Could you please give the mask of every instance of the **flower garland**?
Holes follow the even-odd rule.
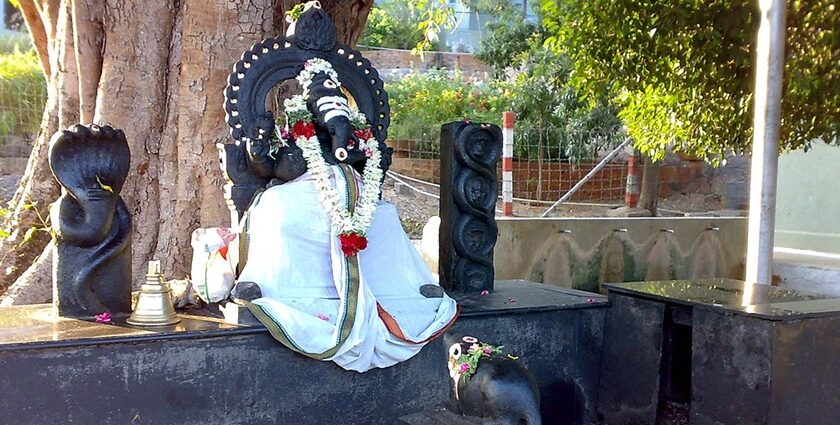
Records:
[[[310,131],[315,132],[313,123],[303,124],[299,120],[295,127],[299,127],[301,132],[297,133],[293,130],[297,144],[301,149],[308,166],[309,173],[313,176],[320,200],[338,233],[342,251],[345,256],[353,256],[367,247],[366,230],[370,226],[379,198],[379,184],[383,175],[382,169],[379,165],[381,160],[381,152],[378,148],[378,141],[374,138],[360,140],[360,148],[368,158],[362,177],[362,183],[361,194],[352,214],[339,202],[340,196],[330,177],[332,168],[324,159],[319,141],[316,135],[306,136]]]
[[[320,73],[326,73],[329,78],[339,87],[342,85],[339,80],[337,73],[329,62],[320,58],[314,58],[305,62],[303,69],[296,78],[303,89],[302,95],[298,95],[304,99],[308,98],[309,93],[309,89],[315,76]]]
[[[328,164],[323,156],[321,146],[316,134],[313,116],[306,106],[310,86],[315,75],[324,72],[339,86],[338,75],[328,61],[318,58],[308,60],[297,78],[303,88],[303,94],[294,96],[284,101],[287,123],[294,122],[290,131],[277,127],[277,141],[272,146],[272,154],[281,146],[288,146],[287,139],[293,139],[301,150],[311,176],[313,176],[320,199],[338,234],[343,254],[348,257],[353,256],[367,247],[366,230],[370,225],[379,200],[379,185],[383,176],[379,144],[372,132],[364,114],[358,111],[352,111],[350,119],[359,140],[359,148],[368,159],[362,175],[362,187],[352,215],[340,201],[341,197],[331,179],[333,167]],[[351,142],[347,147],[356,148]]]
[[[453,344],[450,348],[450,357],[449,364],[450,376],[456,383],[456,387],[459,379],[467,380],[476,372],[479,361],[494,354],[501,354],[504,346],[496,346],[480,342],[477,338],[467,336],[463,338],[463,343],[471,344],[464,353],[460,343]]]

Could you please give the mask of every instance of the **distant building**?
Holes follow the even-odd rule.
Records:
[[[445,32],[442,36],[443,41],[452,51],[463,52],[474,52],[479,46],[481,40],[486,30],[487,24],[493,20],[493,15],[484,13],[479,13],[472,10],[463,2],[459,0],[447,0],[447,3],[455,10],[458,23],[453,30]],[[518,8],[521,8],[528,20],[536,22],[538,18],[534,9],[537,5],[535,0],[511,0],[512,5]]]
[[[840,148],[815,141],[809,153],[800,150],[783,154],[779,160],[775,224],[774,276],[783,284],[795,289],[836,295],[840,295],[840,195],[840,172],[837,165],[840,161]]]
[[[479,47],[480,41],[486,30],[487,24],[493,20],[493,15],[489,14],[476,12],[470,8],[467,1],[461,0],[446,0],[448,6],[454,9],[457,22],[455,28],[440,34],[442,43],[447,46],[450,51],[472,53]],[[536,0],[511,0],[512,5],[523,10],[527,20],[535,22],[539,19],[535,9],[537,5]],[[386,0],[375,0],[374,5],[382,4]]]

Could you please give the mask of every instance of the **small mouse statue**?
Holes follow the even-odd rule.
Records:
[[[541,425],[541,418],[539,404],[539,388],[532,373],[512,356],[503,354],[502,347],[486,344],[471,336],[447,336],[445,340],[449,350],[448,363],[450,374],[453,380],[453,404],[457,412],[469,416],[487,418],[489,424],[520,425]]]

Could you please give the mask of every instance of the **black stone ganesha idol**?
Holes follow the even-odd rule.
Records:
[[[60,316],[79,317],[91,316],[107,311],[117,314],[130,312],[131,270],[131,217],[125,204],[119,195],[128,174],[130,163],[130,152],[123,131],[106,126],[88,125],[74,125],[67,130],[58,132],[50,139],[49,164],[55,177],[62,187],[62,193],[51,209],[51,221],[56,245],[53,261],[54,301]]]

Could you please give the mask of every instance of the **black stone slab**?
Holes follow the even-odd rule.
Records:
[[[603,354],[601,365],[599,400],[599,411],[605,423],[618,425],[647,424],[655,423],[657,414],[659,387],[659,376],[662,354],[664,305],[622,296],[613,296],[606,317]]]
[[[728,280],[704,280],[695,282],[683,281],[651,282],[607,285],[612,306],[606,320],[605,342],[598,409],[606,423],[652,423],[663,420],[669,406],[683,396],[682,409],[692,425],[732,424],[835,424],[840,402],[835,390],[840,383],[840,344],[836,337],[840,332],[840,316],[834,297]]]
[[[804,318],[840,315],[840,297],[806,292],[768,285],[754,284],[736,280],[724,279],[690,280],[636,282],[608,284],[603,285],[613,292],[671,303],[686,305],[692,307],[715,309],[770,320],[800,320]]]
[[[114,317],[111,324],[96,323],[95,321],[58,317],[50,305],[26,305],[0,308],[0,350],[35,349],[108,343],[135,342],[181,338],[198,338],[211,334],[215,336],[234,335],[252,331],[247,328],[227,323],[222,320],[205,317],[180,314],[182,321],[174,325],[155,327],[143,327],[130,325],[125,322],[126,317]]]
[[[261,327],[241,327],[212,320],[182,316],[183,329],[150,330],[85,322],[76,324],[56,320],[56,332],[49,331],[40,317],[31,333],[40,335],[35,342],[20,342],[21,328],[15,331],[14,343],[0,344],[0,368],[3,372],[0,389],[7,397],[0,399],[0,424],[82,423],[195,424],[321,424],[325,423],[392,424],[398,416],[443,403],[448,395],[447,374],[442,343],[434,340],[411,360],[387,369],[376,369],[362,374],[343,370],[333,363],[316,361],[294,353],[280,345]],[[25,311],[39,313],[34,308],[0,309],[0,316]],[[49,342],[43,337],[49,334],[74,338]],[[8,327],[0,333],[12,335]]]
[[[692,345],[692,396],[690,415],[692,424],[745,423],[770,424],[770,413],[773,333],[774,322],[764,320],[746,319],[738,315],[727,315],[701,309],[695,311],[694,317]]]
[[[551,311],[571,309],[600,308],[607,306],[608,302],[605,296],[572,289],[556,287],[522,280],[495,281],[495,290],[486,294],[476,293],[455,293],[451,294],[462,308],[461,317],[504,314],[518,314],[542,311]]]
[[[596,411],[599,376],[599,365],[603,341],[604,319],[608,304],[606,296],[519,280],[495,281],[495,291],[486,295],[474,294],[453,294],[462,307],[461,317],[450,332],[474,336],[484,341],[505,346],[505,350],[517,354],[521,362],[535,375],[540,388],[543,424],[590,424],[597,420]]]
[[[450,380],[446,366],[446,349],[440,339],[429,343],[416,357],[388,369],[375,369],[362,374],[345,371],[332,363],[313,360],[291,352],[274,340],[262,325],[239,325],[196,315],[180,315],[182,322],[171,327],[143,328],[128,326],[118,317],[112,325],[54,317],[51,306],[0,308],[0,368],[4,374],[0,384],[0,424],[68,423],[70,417],[73,423],[204,424],[394,424],[403,416],[445,405],[449,398]],[[537,375],[541,389],[545,424],[591,423],[596,398],[605,301],[602,296],[514,281],[497,284],[498,291],[470,302],[452,331],[473,334],[489,341],[500,341],[521,355],[521,361]],[[545,301],[550,297],[559,303],[553,308]]]
[[[486,425],[487,420],[482,418],[462,416],[445,408],[436,408],[425,411],[401,417],[399,423],[403,425]]]

